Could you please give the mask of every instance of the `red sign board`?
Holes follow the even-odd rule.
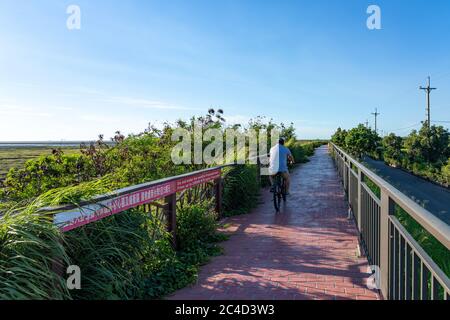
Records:
[[[221,171],[222,170],[218,169],[217,170],[201,173],[191,176],[176,181],[176,186],[177,192],[181,192],[182,191],[193,187],[197,185],[211,181],[217,179],[221,177]]]
[[[110,199],[105,200],[94,204],[88,205],[79,210],[71,212],[65,212],[57,214],[54,219],[55,224],[59,225],[62,231],[66,232],[115,214],[152,202],[170,195],[216,179],[221,177],[221,169],[210,171],[187,176],[176,180],[158,185],[152,186]]]

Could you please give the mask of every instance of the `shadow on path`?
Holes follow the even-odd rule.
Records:
[[[356,257],[357,231],[353,221],[346,220],[348,205],[345,200],[343,190],[332,161],[325,146],[318,149],[309,163],[302,165],[293,172],[291,194],[281,212],[276,214],[273,208],[270,194],[266,189],[262,195],[263,203],[249,214],[230,218],[227,222],[230,226],[225,231],[231,234],[230,240],[223,244],[225,254],[212,259],[210,263],[201,268],[197,283],[181,290],[167,298],[177,300],[228,300],[259,299],[263,300],[342,299],[380,299],[378,292],[367,289],[366,281],[369,276],[367,259]]]

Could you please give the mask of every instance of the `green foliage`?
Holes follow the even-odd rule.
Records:
[[[199,265],[207,262],[210,257],[222,253],[217,243],[226,237],[218,232],[215,216],[209,212],[204,204],[188,204],[177,212],[176,240],[179,246],[176,251],[172,245],[172,235],[167,232],[164,220],[154,211],[149,213],[139,209],[130,210],[103,219],[63,234],[53,225],[51,217],[37,211],[41,208],[63,204],[78,204],[100,194],[108,194],[118,188],[205,168],[205,165],[172,165],[171,152],[175,142],[170,138],[175,128],[191,129],[199,122],[203,130],[210,128],[224,129],[223,111],[210,109],[205,117],[192,118],[190,122],[178,121],[175,127],[167,124],[161,131],[151,126],[143,133],[126,137],[117,132],[112,145],[104,142],[101,135],[98,141],[88,146],[82,145],[78,154],[65,154],[60,150],[27,162],[22,169],[14,169],[9,172],[0,195],[2,199],[0,211],[7,214],[0,218],[0,299],[132,299],[161,298],[195,281]],[[257,204],[260,186],[257,168],[253,165],[243,165],[225,169],[223,201],[226,215],[246,213]],[[290,140],[292,151],[297,162],[304,162],[322,142],[302,143],[295,141],[294,126],[277,125],[270,121],[266,124],[260,117],[249,124],[249,128],[261,130],[280,129],[282,135]],[[65,265],[78,265],[81,270],[81,290],[67,291],[64,279],[52,271],[52,264],[59,260]]]
[[[405,211],[401,207],[397,205],[395,207],[395,215],[399,221],[411,235],[432,259],[441,269],[450,278],[450,251],[425,229]]]
[[[226,169],[225,174],[224,182],[223,203],[224,215],[227,216],[242,214],[246,213],[251,209],[256,206],[260,187],[258,180],[258,174],[256,166],[252,165],[246,165],[244,166],[239,166]]]
[[[377,150],[378,145],[380,137],[375,132],[361,124],[358,127],[351,129],[348,133],[345,138],[345,147],[348,152],[357,157],[361,159],[364,154],[374,154]]]
[[[33,198],[47,191],[52,189],[80,183],[92,179],[95,175],[94,167],[87,157],[79,154],[69,155],[63,155],[60,153],[46,156],[42,156],[35,160],[30,160],[26,162],[23,169],[18,169],[12,168],[9,172],[4,182],[4,189],[2,197],[12,200],[20,200]]]
[[[346,145],[346,142],[345,142],[347,134],[347,130],[343,130],[339,127],[335,133],[332,137],[331,141],[338,146],[343,147],[347,146]]]
[[[403,155],[402,153],[403,139],[395,134],[391,133],[391,134],[383,138],[382,142],[383,152],[384,161],[389,164],[394,166],[398,166],[401,164]]]
[[[424,124],[419,132],[413,130],[409,136],[405,140],[405,151],[410,160],[438,164],[445,163],[450,155],[449,136],[449,132],[441,126],[436,126],[434,125],[429,128],[427,124]]]
[[[370,179],[366,176],[364,174],[364,182],[368,187],[378,198],[379,199],[381,199],[381,190],[379,186],[377,185]]]
[[[445,184],[450,185],[450,158],[449,158],[446,166],[443,166],[441,172],[442,177],[443,181]]]
[[[281,128],[280,137],[284,138],[286,142],[287,141],[292,140],[296,140],[295,128],[294,127],[293,123],[290,123],[289,127],[284,124],[282,122],[280,126]]]
[[[216,243],[224,240],[227,238],[216,231],[217,227],[215,216],[206,210],[205,206],[195,205],[181,209],[177,214],[177,227],[176,232],[179,249],[175,254],[167,244],[167,242],[159,243],[160,249],[160,256],[159,263],[153,266],[153,272],[148,276],[144,282],[145,292],[147,298],[160,298],[188,285],[195,281],[199,265],[206,263],[210,257],[222,253],[221,248]]]
[[[186,252],[194,248],[202,247],[218,240],[216,231],[217,227],[216,216],[208,211],[203,207],[196,205],[194,205],[177,211],[177,241],[179,244],[179,250]]]
[[[414,130],[405,138],[399,137],[392,133],[385,137],[382,141],[380,145],[378,136],[371,130],[360,125],[356,128],[351,129],[348,133],[339,128],[333,136],[332,141],[354,155],[360,157],[364,154],[369,155],[377,159],[382,159],[388,164],[396,167],[400,167],[417,175],[447,186],[449,185],[448,160],[450,156],[450,135],[449,131],[441,126],[432,126],[428,129],[428,125],[425,123],[419,131]],[[345,143],[342,142],[345,135]]]
[[[52,271],[53,265],[57,260],[67,264],[69,258],[64,249],[63,240],[59,231],[53,224],[51,216],[38,214],[33,210],[16,213],[9,212],[1,218],[0,229],[0,300],[12,299],[25,300],[70,299],[70,295],[66,288],[65,279],[56,274]]]
[[[82,271],[82,279],[81,290],[72,291],[73,299],[130,299],[142,297],[141,284],[144,280],[146,263],[151,263],[155,256],[153,245],[155,241],[148,229],[149,222],[145,213],[134,210],[106,218],[78,229],[66,233],[67,249],[73,264],[78,265]]]
[[[289,148],[294,158],[296,164],[304,163],[308,161],[308,158],[314,155],[315,149],[316,149],[322,145],[326,144],[328,142],[318,140],[305,143],[291,139],[292,140],[287,141],[285,145],[288,149]]]

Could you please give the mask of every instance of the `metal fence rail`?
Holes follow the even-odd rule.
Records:
[[[343,183],[360,235],[361,243],[371,265],[378,267],[380,290],[385,298],[396,300],[450,300],[450,279],[436,264],[399,221],[395,215],[395,210],[397,206],[404,210],[408,215],[416,221],[450,251],[450,226],[445,223],[423,208],[353,158],[336,145],[330,143],[329,148]],[[375,194],[365,182],[366,178],[370,179],[380,190],[379,195]]]

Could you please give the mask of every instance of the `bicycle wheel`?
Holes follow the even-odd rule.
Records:
[[[281,191],[282,198],[285,203],[286,201],[287,195],[286,197],[287,192],[286,187],[286,183],[284,179],[283,180]]]
[[[273,194],[273,199],[274,205],[276,212],[279,212],[280,210],[281,204],[281,200],[282,196],[281,195],[281,191],[279,187],[277,186],[274,193]]]

